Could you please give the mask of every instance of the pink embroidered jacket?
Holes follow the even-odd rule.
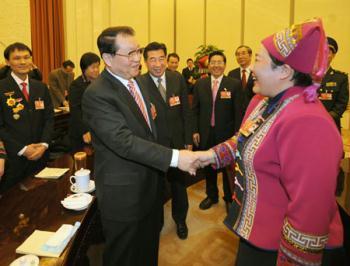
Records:
[[[247,140],[242,149],[236,150],[237,144],[237,138],[233,138],[213,148],[216,155],[216,167],[222,167],[234,162],[236,156],[240,156],[242,162],[243,184],[235,186],[235,190],[243,191],[242,201],[237,203],[234,199],[233,203],[239,211],[229,215],[234,216],[234,223],[226,224],[241,237],[257,247],[268,250],[278,250],[278,260],[277,265],[320,265],[324,248],[342,247],[343,238],[342,225],[337,207],[335,193],[337,176],[343,150],[341,137],[332,119],[318,100],[314,103],[306,103],[302,94],[304,88],[294,87],[287,90],[280,100],[281,104],[277,108],[254,132]],[[262,114],[266,107],[266,99],[256,95],[251,101],[242,125],[252,120]]]

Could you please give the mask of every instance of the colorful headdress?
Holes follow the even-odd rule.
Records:
[[[328,66],[328,45],[322,23],[321,19],[316,18],[300,24],[296,24],[288,28],[274,34],[264,39],[262,43],[269,53],[278,60],[290,66],[297,71],[308,74],[312,77],[314,84],[304,89],[304,93],[307,101],[314,101],[317,96],[317,90],[320,85],[321,81],[327,70]]]

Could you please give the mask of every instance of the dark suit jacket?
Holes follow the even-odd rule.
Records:
[[[318,90],[319,94],[324,93],[328,93],[332,95],[331,100],[321,100],[326,109],[333,118],[340,131],[340,122],[341,118],[347,107],[349,99],[349,92],[348,75],[345,73],[334,69],[330,67],[327,72],[322,81],[321,86]]]
[[[95,149],[95,161],[96,191],[100,210],[103,218],[115,221],[133,221],[142,219],[150,210],[154,204],[160,204],[160,171],[167,172],[172,156],[172,150],[159,145],[155,143],[157,137],[155,125],[152,119],[151,120],[152,131],[151,131],[138,106],[126,87],[105,69],[98,78],[86,90],[83,97],[83,116],[90,129],[93,145]],[[150,102],[147,93],[140,87],[146,104],[149,117],[151,118]]]
[[[243,90],[245,99],[244,108],[245,111],[250,101],[255,94],[253,91],[254,82],[253,77],[251,71],[247,81],[246,88]],[[241,82],[240,68],[238,66],[238,68],[231,70],[228,74],[229,77],[234,78],[239,80],[241,85],[242,80]]]
[[[233,136],[240,126],[243,114],[242,107],[242,95],[241,86],[238,80],[225,76],[223,76],[216,98],[215,105],[215,128],[216,142],[219,143],[224,141]],[[193,103],[192,109],[193,111],[193,133],[200,133],[200,149],[206,149],[211,148],[207,146],[209,134],[212,111],[212,102],[211,77],[206,77],[197,81],[194,88]],[[226,91],[224,90],[231,92],[231,99],[226,99],[221,97],[221,92]]]
[[[155,106],[157,113],[155,120],[158,136],[158,142],[165,146],[180,149],[184,149],[185,144],[192,144],[191,117],[188,101],[188,95],[185,82],[181,75],[181,74],[173,72],[167,70],[165,73],[166,85],[166,103],[163,99],[156,85],[152,79],[149,73],[142,75],[140,79],[147,89],[150,96],[151,101]],[[169,103],[170,97],[179,97],[180,104],[172,107]]]
[[[49,76],[48,77],[48,83],[52,100],[55,109],[56,108],[60,106],[61,106],[65,99],[65,92],[69,90],[70,84],[72,83],[73,79],[73,74],[71,73],[66,73],[61,67],[50,72]]]
[[[44,83],[29,78],[29,90],[30,98],[29,102],[26,101],[21,90],[13,78],[10,76],[0,81],[0,139],[4,142],[7,153],[10,157],[18,157],[17,154],[23,147],[29,144],[44,142],[50,144],[53,132],[54,119],[53,108],[48,89]],[[13,108],[7,103],[11,93],[11,98],[16,99],[24,106],[23,110],[18,112],[19,118],[16,120],[14,116]],[[44,109],[40,110],[36,110],[34,102],[38,100],[44,101]]]
[[[71,144],[72,148],[77,148],[80,146],[84,145],[83,139],[83,135],[88,132],[88,128],[83,120],[82,109],[82,98],[84,93],[90,82],[85,80],[82,75],[80,76],[72,82],[70,87],[68,96],[70,111],[69,135],[70,136]]]

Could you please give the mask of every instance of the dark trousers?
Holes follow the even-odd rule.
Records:
[[[251,245],[244,240],[240,239],[239,247],[235,266],[257,266],[255,265],[264,266],[276,266],[277,256],[278,255],[276,251],[268,251],[257,248]],[[322,266],[345,266],[344,255],[345,257],[344,251],[341,247],[337,249],[329,250],[324,250],[322,264]]]
[[[163,206],[160,200],[153,207],[147,216],[140,220],[128,222],[121,222],[108,220],[101,217],[104,234],[106,242],[103,258],[103,266],[154,266],[158,265],[158,257],[159,241],[162,217],[162,210]]]
[[[185,173],[180,170],[176,168],[169,168],[169,171],[167,172],[167,176],[170,183],[172,199],[172,216],[176,224],[177,223],[184,223],[186,220],[189,205],[188,201],[188,197],[186,187],[186,183],[185,179],[186,177],[186,173]]]
[[[32,161],[28,160],[23,156],[10,156],[6,159],[5,166],[5,172],[0,182],[0,193],[4,192],[21,181],[22,180],[40,170],[45,166],[48,159],[48,152],[45,152],[42,157],[42,158],[36,161]]]
[[[227,203],[232,201],[232,194],[230,188],[228,177],[226,169],[216,170],[211,167],[212,166],[208,166],[204,168],[206,181],[206,193],[209,198],[215,201],[218,200],[218,195],[219,195],[218,191],[217,182],[217,174],[222,171],[223,177],[223,183],[224,199]],[[216,139],[214,128],[210,128],[208,140],[207,145],[207,149],[208,149],[218,144],[219,144],[217,140]]]

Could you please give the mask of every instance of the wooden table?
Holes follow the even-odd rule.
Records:
[[[16,248],[36,229],[50,231],[55,231],[63,224],[73,224],[77,221],[81,221],[81,225],[77,233],[59,258],[40,258],[40,265],[80,265],[75,261],[79,260],[79,249],[85,238],[91,224],[92,219],[96,213],[96,202],[95,198],[88,209],[81,211],[74,211],[65,209],[60,203],[69,193],[71,195],[69,177],[72,175],[73,161],[71,154],[66,154],[48,165],[52,167],[65,167],[70,169],[66,174],[59,179],[55,180],[46,180],[29,177],[20,184],[19,184],[4,193],[0,199],[0,265],[7,265],[21,255],[15,253]],[[87,168],[92,169],[92,164],[93,156],[88,156]]]

